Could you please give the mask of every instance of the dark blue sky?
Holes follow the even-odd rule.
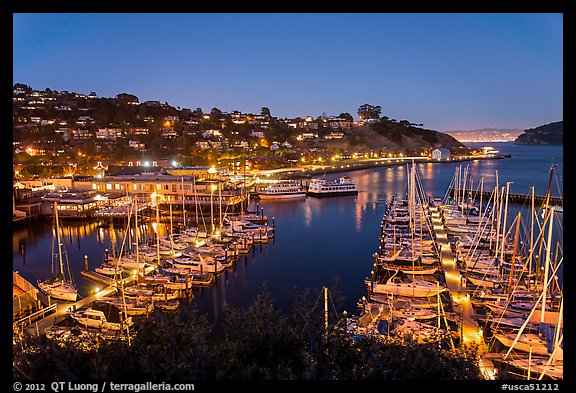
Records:
[[[357,109],[361,104],[381,105],[383,115],[400,120],[405,119],[439,131],[488,127],[527,129],[563,119],[563,15],[550,13],[386,14],[337,13],[217,14],[129,14],[123,13],[101,14],[41,14],[21,13],[13,15],[13,80],[40,90],[47,88],[88,94],[93,91],[102,97],[113,97],[120,93],[134,93],[141,101],[156,100],[184,108],[210,110],[215,107],[225,111],[259,112],[266,105],[276,117],[336,115],[346,111],[357,118]]]

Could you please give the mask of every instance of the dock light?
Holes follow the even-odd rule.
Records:
[[[136,269],[132,271],[132,276],[135,277],[137,276],[137,270]]]

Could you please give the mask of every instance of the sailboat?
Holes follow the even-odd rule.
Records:
[[[494,330],[492,335],[508,350],[498,361],[525,371],[528,379],[533,375],[539,379],[548,378],[561,380],[563,372],[563,299],[561,290],[556,296],[560,299],[559,309],[549,306],[547,300],[558,270],[564,257],[554,266],[551,259],[552,249],[551,245],[555,208],[545,205],[544,214],[544,219],[541,230],[541,237],[543,241],[547,225],[548,231],[545,250],[544,276],[540,293],[528,315],[523,318],[523,322],[519,329],[512,331],[498,325]]]
[[[54,202],[55,226],[53,231],[52,254],[52,273],[50,277],[43,281],[38,280],[37,285],[40,291],[46,295],[54,299],[66,301],[76,301],[78,297],[78,293],[70,268],[67,254],[63,258],[59,219],[58,214],[57,201]],[[53,249],[57,247],[57,251]]]

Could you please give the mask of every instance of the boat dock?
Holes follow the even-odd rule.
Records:
[[[49,306],[54,307],[54,312],[29,325],[24,328],[24,333],[28,335],[38,336],[45,330],[64,319],[70,311],[82,308],[88,306],[93,302],[117,292],[117,288],[118,284],[122,285],[129,284],[136,280],[135,276],[131,275],[119,281],[117,285],[113,280],[111,284],[102,289],[87,296],[75,302],[61,303],[54,303]],[[89,273],[101,276],[97,273],[93,272],[89,272]]]
[[[470,298],[466,291],[465,280],[461,274],[456,263],[456,259],[449,243],[446,230],[442,221],[442,208],[440,204],[436,204],[430,206],[433,226],[437,244],[440,251],[440,258],[444,274],[447,287],[450,293],[454,310],[461,318],[461,337],[462,343],[467,344],[473,343],[482,345],[483,337],[477,322],[474,318],[475,314]]]
[[[92,281],[98,282],[104,284],[108,286],[112,285],[114,281],[114,279],[108,276],[101,274],[97,272],[88,270],[83,270],[85,271],[81,271],[81,275],[85,278]]]

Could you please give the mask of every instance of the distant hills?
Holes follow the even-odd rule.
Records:
[[[524,130],[524,132],[515,139],[514,143],[521,145],[563,145],[563,121],[558,121],[530,129]]]
[[[464,143],[469,142],[504,142],[513,141],[524,131],[520,129],[488,128],[480,128],[482,129],[468,130],[459,130],[445,131],[445,133],[454,137],[459,141]]]

